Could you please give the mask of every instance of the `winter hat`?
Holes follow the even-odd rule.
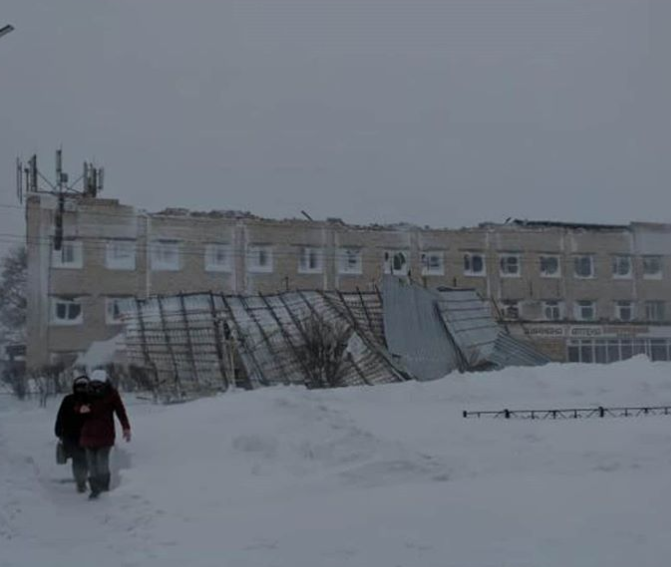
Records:
[[[106,371],[103,369],[96,369],[91,373],[90,377],[90,381],[93,382],[103,383],[107,382],[108,379]]]
[[[90,381],[87,375],[81,375],[74,379],[72,384],[73,390],[75,390],[81,387],[87,387]]]

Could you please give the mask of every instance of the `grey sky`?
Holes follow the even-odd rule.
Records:
[[[352,222],[408,222],[454,227],[510,217],[603,222],[638,220],[671,221],[671,115],[668,104],[671,99],[671,3],[667,0],[210,0],[2,0],[0,23],[12,23],[17,30],[0,40],[0,203],[14,204],[14,158],[39,152],[43,168],[52,169],[54,148],[62,143],[71,174],[79,174],[82,159],[95,159],[107,169],[106,196],[154,210],[169,206],[242,209],[269,216],[297,216],[302,208],[318,218],[337,216]],[[0,209],[1,233],[22,231],[20,210]]]

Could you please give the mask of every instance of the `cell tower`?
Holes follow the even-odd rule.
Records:
[[[43,193],[55,195],[58,199],[58,208],[56,213],[55,222],[54,249],[61,250],[63,237],[63,215],[65,207],[65,200],[67,195],[77,195],[85,197],[96,198],[103,189],[104,179],[104,169],[88,162],[84,162],[82,174],[71,184],[68,173],[63,171],[63,164],[62,149],[57,149],[55,163],[55,181],[51,180],[39,170],[37,155],[33,155],[28,161],[24,162],[18,157],[16,164],[16,174],[17,196],[20,202],[23,203],[24,195]]]

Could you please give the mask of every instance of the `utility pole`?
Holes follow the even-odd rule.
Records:
[[[15,29],[12,25],[7,25],[1,28],[0,29],[0,37],[2,37],[7,34],[11,32]]]

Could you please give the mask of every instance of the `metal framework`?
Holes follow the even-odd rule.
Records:
[[[261,294],[246,296],[209,293],[182,294],[172,297],[154,297],[144,300],[133,300],[128,309],[123,309],[127,355],[131,363],[152,371],[156,377],[156,387],[169,398],[174,399],[210,391],[226,390],[235,381],[238,386],[253,388],[278,384],[301,384],[310,387],[324,387],[319,369],[309,367],[305,350],[310,348],[309,326],[305,323],[312,318],[321,326],[344,326],[350,330],[337,340],[346,341],[335,351],[342,353],[344,365],[341,385],[369,385],[402,381],[410,378],[402,369],[396,366],[378,338],[383,330],[381,324],[381,306],[375,306],[379,297],[374,294],[303,291],[266,295]]]

